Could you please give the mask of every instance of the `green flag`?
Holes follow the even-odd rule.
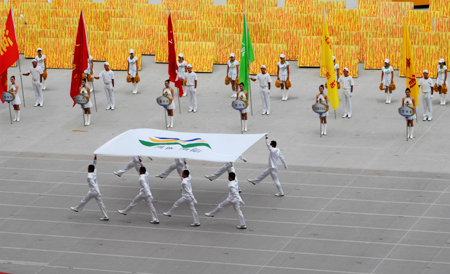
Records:
[[[249,67],[251,63],[255,60],[254,54],[251,41],[249,34],[247,21],[246,19],[246,15],[244,16],[243,29],[243,33],[242,38],[240,64],[239,77],[239,81],[244,83],[246,92],[247,91],[249,91],[249,84],[250,86],[249,77]]]

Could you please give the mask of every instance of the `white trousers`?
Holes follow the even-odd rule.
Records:
[[[43,104],[44,102],[43,94],[41,86],[39,81],[33,81],[32,84],[33,89],[35,93],[36,101],[37,104]]]
[[[115,107],[114,90],[114,86],[113,88],[112,84],[108,84],[110,85],[104,85],[104,89],[105,91],[108,104],[108,106],[113,107]]]
[[[180,177],[182,177],[183,167],[183,165],[177,165],[175,162],[171,164],[164,172],[160,174],[161,177],[166,178],[173,170],[177,169],[177,171]]]
[[[78,211],[81,211],[88,202],[93,198],[96,200],[99,206],[101,211],[105,217],[108,217],[106,209],[104,204],[101,198],[101,194],[97,193],[99,192],[89,191],[87,194],[79,204],[79,205],[75,206]]]
[[[257,178],[252,180],[253,182],[258,183],[259,183],[270,174],[279,192],[279,193],[284,194],[283,190],[282,189],[281,184],[279,181],[277,174],[277,169],[268,168],[262,172]]]
[[[431,93],[424,93],[422,94],[423,108],[424,108],[423,117],[432,118],[432,104]]]
[[[344,107],[344,114],[347,115],[351,116],[352,114],[352,101],[351,97],[352,95],[350,90],[343,90],[343,94],[342,96]]]
[[[244,216],[241,210],[240,209],[240,205],[239,201],[232,201],[228,199],[227,199],[220,203],[212,212],[211,210],[211,214],[215,214],[219,212],[223,209],[232,205],[234,209],[238,215],[238,219],[241,226],[243,225],[247,225],[245,223]]]
[[[181,197],[180,199],[176,201],[172,207],[168,212],[171,215],[178,206],[183,203],[187,203],[188,206],[193,216],[194,223],[200,223],[197,211],[194,205],[194,203],[192,199],[190,198]]]
[[[227,165],[223,165],[222,167],[209,177],[213,180],[216,180],[218,178],[224,173],[228,170],[228,169]]]
[[[196,91],[194,87],[195,86],[187,86],[187,91],[189,98],[189,105],[191,109],[196,110],[197,110],[197,104]]]
[[[269,92],[268,88],[261,88],[260,93],[262,101],[262,103],[263,111],[270,112],[270,90]]]
[[[139,170],[141,166],[141,165],[136,163],[136,165],[134,161],[130,161],[125,167],[117,172],[120,176],[134,167],[139,174]]]
[[[146,202],[150,209],[152,216],[153,220],[158,220],[158,218],[156,210],[152,203],[152,200],[149,195],[144,195],[146,194],[139,193],[132,201],[124,210],[125,213],[127,213],[133,209],[139,202],[143,200]]]

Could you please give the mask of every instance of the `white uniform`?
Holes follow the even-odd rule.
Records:
[[[99,190],[98,184],[97,181],[97,171],[96,167],[97,161],[95,160],[94,159],[93,164],[95,167],[94,171],[88,173],[87,182],[88,182],[89,190],[88,194],[85,197],[75,208],[77,211],[81,211],[88,202],[93,198],[96,200],[100,208],[100,209],[105,217],[108,217],[106,209],[104,204],[101,198],[102,196]]]
[[[383,75],[383,79],[382,81],[383,85],[383,89],[384,89],[388,88],[390,84],[391,84],[393,79],[392,78],[392,74],[394,71],[393,67],[391,66],[388,67],[390,68],[387,68],[383,66],[381,69],[382,69]]]
[[[339,66],[336,62],[335,66],[334,64],[335,76],[338,81],[338,76]]]
[[[243,100],[241,101],[246,101],[247,99],[247,97],[243,91],[240,91],[238,94],[238,99]],[[241,111],[242,114],[244,114],[248,112],[248,105],[247,108],[246,108],[242,110]]]
[[[423,116],[424,118],[428,118],[432,119],[432,97],[431,93],[433,86],[433,81],[431,78],[425,79],[423,78],[419,80],[420,91],[422,92],[422,98],[424,111]]]
[[[349,75],[350,76],[346,77],[343,75],[341,75],[338,81],[343,89],[343,95],[342,97],[344,105],[344,113],[350,117],[352,116],[352,99],[351,87],[354,86],[354,82],[353,78]]]
[[[269,83],[271,83],[271,78],[269,74],[268,73],[262,74],[263,73],[258,73],[256,77],[257,80],[259,80],[260,90],[261,99],[262,99],[263,112],[269,112],[270,114],[270,96]]]
[[[83,87],[82,88],[80,92],[80,94],[85,96],[87,97],[89,95],[87,90]],[[92,98],[90,98],[88,103],[83,106],[83,108],[91,108],[93,105],[90,99]]]
[[[42,92],[42,88],[40,84],[40,76],[43,72],[42,68],[38,66],[35,68],[32,66],[31,66],[28,72],[31,76],[32,78],[32,86],[35,93],[36,100],[36,104],[43,104],[44,102],[43,94]]]
[[[194,205],[194,203],[198,203],[197,202],[193,194],[191,184],[191,176],[188,177],[183,179],[181,183],[182,193],[182,197],[178,200],[176,201],[172,207],[168,212],[167,212],[170,216],[178,206],[183,203],[187,203],[189,208],[190,209],[193,216],[194,221],[195,225],[200,223],[199,219],[198,214]]]
[[[190,74],[189,72],[185,74],[185,79],[188,81],[186,82],[188,97],[189,95],[189,101],[190,109],[195,110],[197,110],[197,100],[196,93],[195,82],[198,79],[196,73],[192,71]]]
[[[210,214],[215,214],[222,210],[223,209],[232,205],[234,209],[238,215],[240,226],[246,226],[243,213],[240,209],[240,204],[244,204],[243,200],[242,199],[239,194],[237,181],[233,180],[235,181],[230,181],[228,184],[228,197],[221,203],[212,211],[211,210]]]
[[[165,178],[174,170],[177,169],[179,175],[181,178],[183,170],[189,169],[188,168],[188,164],[184,165],[185,159],[183,158],[176,158],[174,162],[162,173],[156,176],[156,177]]]
[[[122,169],[116,172],[115,174],[119,176],[121,176],[128,171],[134,167],[138,173],[139,175],[140,166],[141,168],[142,164],[140,160],[142,160],[143,159],[139,156],[133,156],[131,161]]]
[[[185,76],[187,63],[186,61],[182,61],[181,63],[177,60],[178,71],[178,75],[179,79],[185,79]]]
[[[42,72],[45,68],[45,64],[44,59],[45,61],[46,57],[45,55],[41,55],[41,56],[40,58],[38,54],[35,58],[37,61],[37,66],[39,66],[42,70]]]
[[[93,61],[93,57],[90,55],[89,54],[88,63],[88,67],[84,72],[86,76],[86,78],[89,74],[94,73],[93,66],[92,68],[91,61]]]
[[[269,141],[270,140],[266,139],[266,144],[270,152],[268,166],[266,170],[261,173],[256,179],[250,180],[257,184],[259,183],[270,174],[280,194],[284,195],[282,188],[277,175],[278,169],[278,160],[279,158],[286,169],[287,167],[286,162],[279,149],[271,146]]]
[[[107,101],[109,106],[113,108],[115,107],[114,92],[114,88],[112,84],[112,80],[114,80],[114,74],[112,70],[106,71],[107,70],[103,70],[100,74],[99,77],[103,79],[104,84],[104,88],[106,95]]]
[[[438,86],[442,86],[444,84],[445,76],[445,71],[447,71],[447,67],[445,66],[444,65],[442,69],[438,64],[437,70],[438,68],[438,73],[437,82],[436,82]],[[448,81],[446,81],[445,84],[446,85],[448,86]]]
[[[230,78],[232,80],[236,80],[237,76],[238,78],[237,71],[237,67],[239,64],[240,63],[236,60],[235,59],[232,63],[229,59],[227,63],[229,69],[228,70],[228,78]]]
[[[131,78],[135,78],[137,71],[137,65],[138,59],[135,55],[133,59],[132,60],[130,55],[127,59],[127,60],[129,64],[129,69],[128,73],[129,73]]]
[[[320,94],[317,100],[320,103],[326,104],[326,101],[323,95],[324,94]],[[328,116],[328,111],[322,114],[319,114],[320,117],[324,117]]]
[[[404,104],[405,106],[409,106],[413,107],[412,101],[410,97],[406,97],[405,101],[404,99]],[[408,117],[408,120],[414,120],[416,118],[416,114],[415,114],[412,116]]]
[[[173,97],[172,93],[169,88],[165,88],[164,91],[165,96],[171,99],[172,99],[172,100],[171,104],[167,106],[167,109],[172,110],[176,108],[175,106],[174,99],[174,95]]]
[[[126,214],[132,210],[141,200],[145,200],[145,201],[149,207],[151,212],[153,221],[158,221],[158,218],[156,210],[152,203],[153,197],[149,187],[149,183],[148,174],[147,172],[144,174],[140,174],[139,179],[140,191],[139,193],[132,201],[122,212]]]
[[[15,95],[14,94],[15,98],[12,102],[12,105],[19,105],[21,104],[21,100],[19,94],[19,92],[18,91]],[[16,88],[15,85],[11,85],[10,88],[11,91],[16,92]]]
[[[281,64],[281,62],[278,62],[279,72],[279,79],[281,83],[284,83],[287,79],[288,75],[288,71],[287,68],[289,64],[286,60],[284,64]]]

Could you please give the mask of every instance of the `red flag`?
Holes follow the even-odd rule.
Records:
[[[75,96],[79,95],[79,87],[81,86],[82,74],[88,67],[89,51],[85,25],[84,18],[83,10],[82,9],[80,16],[75,48],[74,53],[72,73],[72,77],[70,93],[70,97],[74,100]],[[73,106],[75,106],[75,100]]]
[[[176,60],[175,44],[173,32],[173,28],[171,18],[170,12],[169,11],[168,22],[168,40],[169,56],[168,65],[169,63],[168,71],[169,75],[169,79],[170,81],[175,83],[175,88],[176,86],[179,90],[179,96],[182,97],[183,95],[183,90],[181,81],[178,77],[178,68]]]

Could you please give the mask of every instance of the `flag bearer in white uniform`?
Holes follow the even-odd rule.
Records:
[[[248,121],[248,114],[247,116],[249,106],[246,106],[248,107],[240,111],[241,115],[241,121],[242,127],[241,131],[247,131]],[[243,82],[241,82],[239,86],[238,99],[240,99],[240,100],[248,103],[248,95],[247,91],[244,90],[245,87]]]
[[[88,80],[84,79],[82,80],[82,84],[80,88],[80,95],[82,95],[88,98],[89,98],[89,102],[86,104],[81,106],[84,111],[84,116],[85,126],[89,126],[90,124],[91,115],[91,111],[90,109],[93,105],[90,99],[91,95],[90,94],[90,88],[86,85],[87,81]]]
[[[15,113],[15,117],[13,121],[18,122],[20,121],[20,108],[21,100],[19,94],[19,87],[17,83],[15,81],[15,76],[11,76],[10,78],[11,84],[9,88],[9,92],[15,96],[14,102],[13,100],[12,103]]]
[[[112,70],[110,70],[108,61],[107,63],[106,61],[104,64],[104,69],[100,74],[98,77],[93,77],[98,80],[98,79],[102,78],[104,83],[104,88],[106,95],[108,106],[105,110],[113,110],[115,109],[114,90],[114,74]]]
[[[93,198],[96,200],[104,216],[99,219],[103,221],[108,221],[109,219],[105,206],[102,200],[102,196],[99,190],[97,179],[97,171],[96,167],[97,161],[97,156],[95,156],[94,159],[93,164],[89,165],[88,168],[88,175],[87,180],[89,188],[88,194],[85,197],[76,207],[70,207],[70,209],[76,212],[81,211],[88,202]]]
[[[38,55],[35,58],[37,62],[37,66],[41,68],[43,74],[47,69],[46,62],[46,56],[42,54],[42,50],[43,49],[39,48],[37,50]],[[42,90],[46,90],[46,79],[43,79],[43,77],[41,73],[40,81],[42,89]]]
[[[280,58],[280,62],[278,62],[277,66],[277,70],[278,80],[280,81],[282,96],[282,101],[284,101],[288,100],[288,87],[286,87],[286,92],[284,89],[286,80],[288,80],[290,75],[289,64],[285,59],[285,55],[281,53]]]
[[[209,176],[205,174],[205,178],[209,179],[211,181],[215,180],[221,176],[226,171],[229,173],[236,173],[235,168],[234,169],[235,162],[230,162],[226,163],[218,170],[213,174]],[[242,155],[238,158],[245,162],[247,162],[247,161]],[[236,176],[235,180],[238,184],[238,180]],[[240,194],[241,192],[241,190],[238,185],[239,191]]]
[[[182,177],[182,174],[183,170],[187,170],[188,168],[188,166],[185,158],[176,158],[174,162],[162,173],[159,173],[161,174],[154,176],[156,177],[164,179],[174,170],[176,169],[180,177]]]
[[[406,95],[407,96],[402,99],[402,106],[409,106],[413,108],[415,111],[415,106],[416,106],[415,102],[415,98],[410,96],[411,92],[409,88],[406,88],[405,93]],[[415,117],[416,119],[416,114],[414,114],[414,115],[410,117],[406,117],[407,126],[408,130],[408,138],[413,139],[414,121]]]
[[[168,116],[168,123],[167,128],[171,127],[173,128],[174,115],[175,103],[175,93],[172,87],[170,87],[170,80],[166,80],[165,83],[165,88],[163,89],[163,93],[162,95],[166,97],[172,99],[171,104],[166,107]]]
[[[138,73],[139,68],[138,67],[138,59],[134,54],[134,50],[132,49],[131,48],[129,52],[130,54],[131,55],[127,58],[128,64],[128,75],[130,75],[132,83],[133,89],[133,94],[137,94],[138,90],[138,83],[136,83],[135,78]]]
[[[237,94],[236,90],[237,90],[235,79],[238,78],[239,74],[239,63],[236,59],[235,61],[235,54],[233,53],[231,53],[229,59],[230,59],[227,63],[227,76],[230,80],[231,86],[233,93],[231,97],[234,98],[236,98]]]
[[[332,57],[333,59],[335,74],[336,79],[338,80],[340,75],[339,74],[339,66],[336,62],[336,60],[335,56]]]
[[[390,61],[389,59],[385,59],[385,65],[381,68],[382,72],[381,77],[381,82],[383,85],[383,89],[385,90],[386,98],[386,104],[390,104],[391,103],[392,95],[392,91],[390,88],[390,84],[395,82],[394,81],[394,70],[392,66],[390,65]]]
[[[150,209],[150,211],[152,215],[152,221],[150,221],[150,223],[155,224],[159,224],[159,222],[156,210],[152,202],[153,198],[152,194],[150,190],[149,183],[148,174],[145,167],[141,166],[139,170],[139,174],[140,174],[139,178],[140,192],[124,210],[118,210],[119,214],[127,215],[141,200],[145,200]]]
[[[200,226],[200,223],[197,211],[194,205],[194,204],[198,203],[194,196],[192,190],[191,182],[191,178],[189,170],[184,170],[182,174],[182,178],[183,178],[181,183],[182,193],[182,197],[174,203],[174,204],[171,209],[167,212],[163,212],[163,215],[170,217],[178,206],[183,203],[187,203],[189,208],[190,209],[193,216],[193,221],[194,221],[190,226],[194,227],[199,226]]]
[[[447,74],[447,70],[446,63],[444,59],[440,59],[439,62],[439,64],[437,68],[438,70],[438,75],[436,83],[438,87],[438,89],[440,96],[440,103],[441,105],[445,105],[446,103],[446,96],[447,92],[442,90],[442,86],[445,84],[447,87],[448,89]]]
[[[328,99],[328,98],[326,94],[324,94],[324,85],[320,85],[319,88],[319,94],[316,95],[316,103],[322,103],[328,106],[329,108]],[[321,129],[321,133],[322,135],[326,135],[327,124],[327,120],[326,117],[328,116],[328,112],[326,112],[322,114],[319,114]]]
[[[223,209],[232,205],[237,214],[238,214],[239,226],[236,227],[239,229],[247,229],[245,222],[244,216],[239,206],[245,204],[239,194],[238,188],[238,184],[234,177],[236,177],[235,173],[231,172],[228,176],[229,183],[228,184],[228,197],[222,202],[212,211],[204,214],[209,217],[214,217],[215,214],[219,212]]]
[[[38,106],[43,107],[44,100],[42,90],[40,83],[40,78],[43,72],[41,68],[37,66],[37,62],[34,58],[32,61],[32,68],[31,66],[28,72],[22,75],[27,76],[31,74],[32,78],[32,86],[35,93],[36,101],[34,107]]]
[[[270,97],[271,79],[270,75],[266,72],[266,66],[262,64],[261,69],[261,73],[257,73],[256,77],[251,77],[249,78],[253,81],[259,80],[260,88],[260,93],[262,101],[263,110],[262,115],[269,115],[270,113]]]
[[[277,175],[278,169],[278,159],[280,159],[286,170],[288,168],[284,158],[278,148],[276,148],[277,144],[276,141],[269,142],[267,133],[266,136],[266,144],[270,152],[268,165],[267,169],[256,178],[251,180],[249,178],[248,181],[254,185],[259,183],[266,177],[270,174],[279,192],[274,195],[280,197],[285,196],[283,191]]]
[[[94,67],[93,60],[94,60],[92,56],[90,55],[89,54],[88,63],[88,68],[84,71],[87,81],[87,86],[89,86],[91,92],[94,92],[93,77],[91,82],[89,79],[88,75],[90,75],[94,73]]]
[[[187,62],[184,60],[184,56],[181,52],[178,56],[177,64],[178,70],[178,74],[179,80],[180,78],[183,83],[183,81],[185,78]],[[183,94],[183,97],[187,96],[187,94],[185,91]]]
[[[185,75],[187,82],[186,82],[188,97],[189,95],[189,100],[190,108],[188,112],[197,112],[197,99],[196,95],[197,81],[197,77],[196,73],[192,71],[192,65],[188,63],[187,67],[188,71]]]
[[[338,81],[343,89],[343,97],[342,95],[344,106],[344,116],[341,118],[347,118],[348,116],[349,120],[352,116],[352,98],[354,82],[352,77],[349,75],[349,71],[347,67],[343,69],[344,75],[339,78]]]
[[[422,93],[422,98],[424,111],[423,114],[423,121],[427,121],[425,120],[431,121],[432,119],[432,109],[433,87],[433,81],[429,76],[428,70],[424,70],[423,73],[423,78],[419,80],[419,86],[420,90]]]
[[[112,172],[119,177],[120,177],[125,173],[130,170],[134,167],[137,172],[139,173],[140,167],[143,166],[142,163],[142,158],[139,156],[133,156],[130,162],[122,169],[116,172]],[[151,161],[153,159],[149,157],[148,157]]]

